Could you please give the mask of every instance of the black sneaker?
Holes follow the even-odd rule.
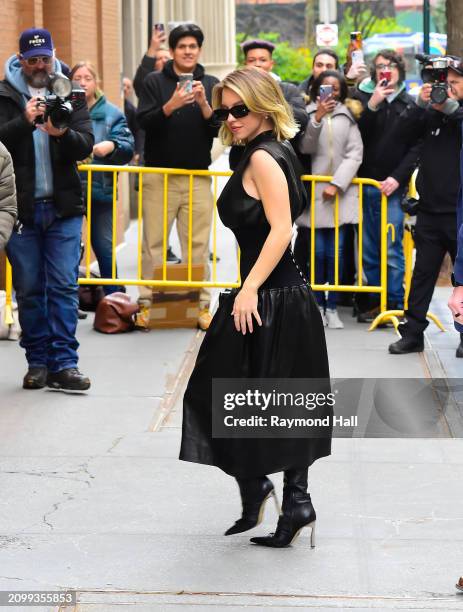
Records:
[[[89,389],[91,384],[89,378],[84,376],[77,368],[67,368],[54,373],[49,372],[46,381],[47,386],[54,389],[59,389],[79,391],[83,391]]]
[[[181,259],[173,252],[171,247],[169,246],[167,250],[166,257],[166,261],[169,263],[174,263],[176,264],[181,263]]]
[[[44,388],[47,383],[47,368],[44,366],[40,367],[29,367],[27,372],[23,379],[23,389],[37,389]]]
[[[389,346],[389,353],[394,354],[405,354],[415,352],[424,352],[424,342],[423,338],[409,337],[410,338],[402,337],[401,339],[394,343]]]
[[[463,358],[463,338],[462,340],[461,338],[460,343],[456,350],[456,357],[459,358]]]

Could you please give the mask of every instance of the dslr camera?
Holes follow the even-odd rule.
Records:
[[[415,56],[422,66],[421,75],[423,82],[432,84],[431,97],[431,101],[436,104],[441,104],[445,102],[448,97],[448,89],[447,80],[448,70],[450,62],[448,57],[442,56],[437,56],[418,54]]]
[[[49,118],[53,126],[58,129],[62,129],[69,126],[73,112],[78,109],[83,107],[86,102],[84,90],[77,86],[72,82],[63,73],[57,73],[50,76],[48,88],[51,93],[45,97],[40,99],[37,104],[46,108],[43,116],[37,118],[35,124],[46,123]]]

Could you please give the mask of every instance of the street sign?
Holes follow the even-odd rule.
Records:
[[[326,24],[318,24],[316,27],[316,42],[317,46],[321,47],[330,46],[336,46],[338,43],[338,25],[336,24],[324,23]]]

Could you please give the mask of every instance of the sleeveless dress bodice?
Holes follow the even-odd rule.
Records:
[[[256,137],[246,148],[240,161],[234,173],[230,178],[217,202],[218,212],[223,224],[233,231],[241,251],[240,264],[241,282],[245,280],[256,261],[260,253],[270,231],[270,226],[266,218],[262,202],[248,194],[245,190],[243,184],[243,175],[252,153],[258,149],[266,149],[279,164],[287,178],[291,210],[293,223],[304,207],[303,194],[303,187],[298,175],[298,160],[290,144],[286,142],[277,142],[271,132],[266,132]],[[265,289],[299,285],[307,282],[295,261],[289,245],[279,262],[262,286],[261,290]]]

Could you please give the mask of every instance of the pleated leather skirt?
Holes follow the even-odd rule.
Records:
[[[331,441],[329,437],[313,438],[212,438],[212,379],[217,378],[306,378],[329,379],[329,369],[323,324],[313,293],[307,284],[259,290],[258,310],[263,323],[261,327],[254,323],[254,332],[244,334],[236,331],[231,313],[237,290],[220,294],[219,307],[205,336],[184,396],[181,450],[179,458],[186,461],[217,466],[229,475],[242,478],[260,476],[293,468],[309,467],[316,459],[329,455],[331,451]]]

